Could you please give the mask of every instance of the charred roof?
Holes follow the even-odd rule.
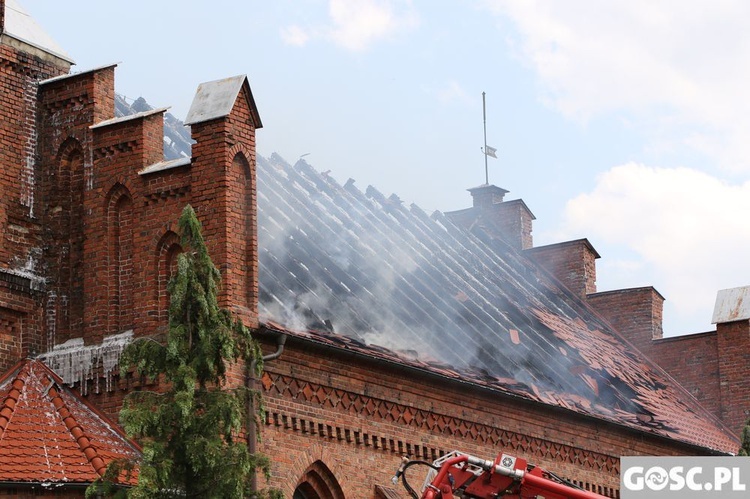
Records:
[[[709,449],[732,452],[738,447],[736,438],[665,373],[628,345],[607,323],[533,261],[477,224],[471,230],[460,227],[439,211],[429,215],[415,205],[405,206],[397,196],[386,196],[371,187],[361,192],[350,179],[344,186],[300,160],[292,166],[275,154],[270,159],[258,158],[258,227],[260,279],[260,317],[272,328],[286,330],[307,339],[414,366],[436,374],[448,372],[471,383]]]

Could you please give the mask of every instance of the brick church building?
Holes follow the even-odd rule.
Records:
[[[115,65],[70,73],[72,61],[12,0],[0,0],[0,374],[0,495],[78,497],[113,459],[139,453],[115,422],[124,395],[140,382],[118,374],[117,356],[132,338],[157,335],[167,326],[167,285],[175,256],[181,251],[175,225],[183,207],[191,203],[202,223],[211,255],[222,274],[221,303],[252,329],[268,354],[261,379],[235,379],[262,388],[266,413],[258,449],[273,460],[271,480],[258,485],[279,488],[287,498],[366,498],[402,496],[390,481],[403,455],[431,461],[455,448],[490,460],[501,451],[516,454],[603,495],[618,497],[620,455],[719,455],[735,453],[749,390],[744,380],[750,354],[749,315],[718,313],[716,331],[681,340],[659,339],[662,297],[652,288],[596,292],[595,251],[586,239],[534,248],[531,235],[534,216],[522,200],[505,200],[506,190],[489,184],[470,189],[472,207],[456,212],[427,214],[373,188],[359,189],[352,180],[342,185],[302,161],[292,166],[279,157],[261,158],[255,151],[256,132],[263,124],[247,77],[238,76],[200,84],[185,122],[190,147],[164,153],[181,138],[165,136],[166,109],[125,109],[115,93]],[[684,341],[685,354],[676,359],[670,341]],[[726,303],[719,312],[737,309]]]

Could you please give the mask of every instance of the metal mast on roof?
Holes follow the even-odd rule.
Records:
[[[495,158],[497,158],[496,153],[496,149],[492,147],[487,145],[486,117],[486,93],[482,91],[483,105],[483,114],[484,136],[484,146],[483,150],[485,163],[485,184],[488,185],[489,184],[488,173],[488,156]]]

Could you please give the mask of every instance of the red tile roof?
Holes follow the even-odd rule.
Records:
[[[116,426],[79,396],[64,386],[62,379],[38,360],[24,360],[0,378],[0,482],[56,483],[83,484],[91,483],[100,477],[112,460],[120,458],[136,458],[140,451]]]

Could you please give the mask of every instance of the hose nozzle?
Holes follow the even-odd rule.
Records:
[[[398,483],[399,478],[403,475],[406,466],[409,462],[408,458],[404,456],[402,460],[401,464],[396,473],[392,478],[392,482],[394,485]]]

